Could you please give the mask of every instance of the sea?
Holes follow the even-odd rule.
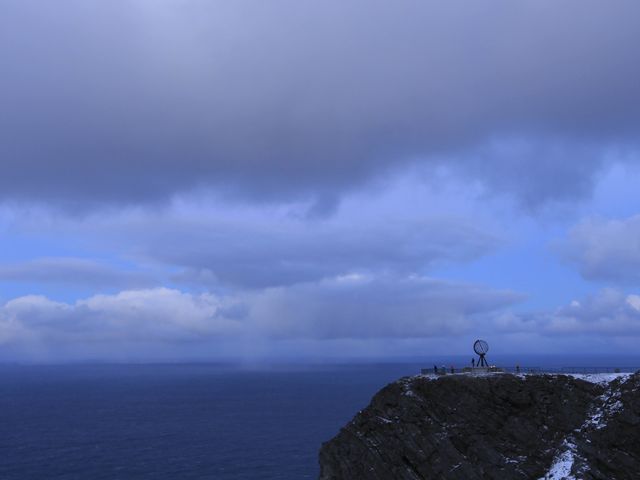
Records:
[[[419,373],[421,369],[470,363],[471,356],[415,359],[383,363],[359,362],[344,364],[275,365],[167,364],[0,365],[0,480],[59,479],[214,479],[218,480],[267,479],[296,480],[319,477],[318,452],[322,444],[332,438],[359,410],[363,409],[378,390],[398,378]],[[622,369],[633,370],[640,366],[640,357],[543,357],[519,359],[503,357],[501,363],[542,368]]]

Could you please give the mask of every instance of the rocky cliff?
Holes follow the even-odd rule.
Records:
[[[404,378],[382,389],[367,408],[359,413],[335,438],[323,445],[320,452],[321,480],[478,479],[640,479],[640,373],[632,375],[594,375],[590,376],[489,374],[484,376],[452,375],[436,378],[425,376]]]

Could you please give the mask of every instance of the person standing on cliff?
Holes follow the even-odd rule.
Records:
[[[475,366],[475,358],[472,358],[472,363],[471,361],[472,365],[472,368],[476,367]]]
[[[437,374],[438,372],[437,367],[434,363],[434,374],[438,375]]]

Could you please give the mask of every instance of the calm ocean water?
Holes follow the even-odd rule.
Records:
[[[317,454],[321,443],[331,438],[360,409],[366,406],[374,393],[386,384],[402,376],[416,374],[421,366],[431,366],[435,361],[410,363],[245,370],[209,365],[0,366],[0,479],[122,479],[137,478],[206,479],[288,479],[318,478]],[[587,365],[593,363],[627,366],[640,363],[633,359],[570,359],[563,364]],[[559,365],[563,362],[539,359],[528,363]],[[438,359],[437,363],[451,364],[456,361]]]

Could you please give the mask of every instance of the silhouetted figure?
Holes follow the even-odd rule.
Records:
[[[520,366],[518,365],[516,365],[516,372],[519,373],[520,373]]]
[[[475,358],[472,358],[472,368],[475,368]]]
[[[437,376],[438,371],[437,367],[434,363],[434,374],[436,374]]]

